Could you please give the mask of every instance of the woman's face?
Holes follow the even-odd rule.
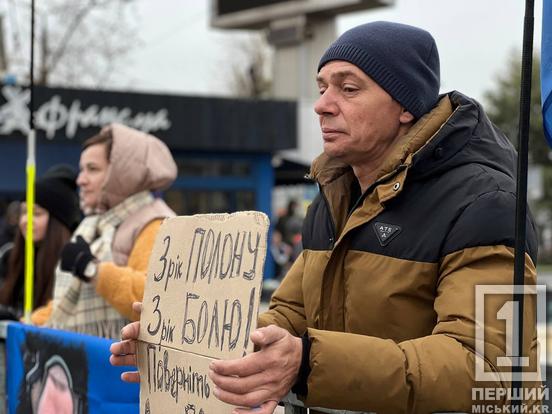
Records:
[[[87,148],[81,153],[80,162],[80,172],[77,179],[77,185],[79,186],[81,203],[83,207],[91,209],[97,208],[101,200],[103,185],[106,179],[109,163],[105,144],[95,144]]]
[[[37,204],[34,204],[33,219],[33,241],[38,242],[44,239],[46,234],[47,229],[49,220],[49,212]],[[25,202],[21,202],[21,213],[19,223],[19,228],[24,238],[26,237],[27,219],[27,206]]]

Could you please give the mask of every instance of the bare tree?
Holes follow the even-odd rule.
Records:
[[[272,51],[265,38],[264,34],[260,33],[248,35],[244,37],[234,37],[232,41],[229,73],[228,86],[233,96],[241,97],[264,98],[270,96],[272,83],[271,79],[272,59]]]
[[[138,31],[136,13],[131,0],[42,0],[37,3],[35,19],[35,79],[37,84],[65,86],[105,87],[116,70],[127,62],[130,53],[138,43],[137,35]],[[30,57],[30,1],[7,0],[7,9],[8,71],[15,74],[19,79],[28,80],[28,64]]]

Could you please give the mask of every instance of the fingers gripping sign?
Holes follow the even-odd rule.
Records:
[[[297,379],[301,363],[302,353],[302,342],[300,338],[293,336],[284,329],[273,325],[258,329],[251,334],[251,340],[260,350],[240,359],[212,361],[209,367],[209,376],[215,386],[213,391],[216,397],[229,404],[241,407],[250,407],[250,409],[235,409],[235,413],[248,412],[254,409],[254,413],[272,413],[278,403],[290,390]]]
[[[110,357],[110,363],[114,366],[137,366],[136,345],[140,329],[140,322],[138,321],[126,325],[121,331],[121,341],[113,343],[110,347],[111,356]],[[128,382],[140,382],[139,372],[135,371],[130,372],[124,372],[121,377],[122,380]],[[140,315],[142,308],[141,302],[135,302],[133,305],[133,311]]]

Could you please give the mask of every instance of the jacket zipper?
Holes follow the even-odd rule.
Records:
[[[332,255],[336,239],[336,234],[337,230],[333,214],[328,201],[320,184],[318,184],[320,193],[327,209],[329,214],[331,227],[331,233],[329,241],[330,243],[330,256]],[[324,296],[325,294],[325,277],[323,276],[322,280],[320,302],[320,307],[318,313],[318,322],[315,327],[318,329],[325,329],[325,319],[326,317],[323,311],[325,304]]]
[[[332,233],[330,239],[330,249],[331,251],[330,255],[333,254],[333,251],[336,240],[336,234],[337,230],[333,214],[326,196],[321,185],[317,182],[321,196],[328,210],[332,229]],[[364,200],[367,195],[378,185],[385,180],[389,178],[387,175],[386,177],[382,177],[371,185],[358,199],[348,214],[346,222],[355,210],[360,202]],[[322,283],[320,301],[319,320],[317,328],[320,329],[325,329],[325,320],[326,316],[322,310],[325,309],[324,297],[325,293],[324,284],[324,279]],[[407,165],[401,164],[394,173],[395,175],[407,167],[405,166]],[[343,326],[345,326],[345,321],[343,321]]]
[[[391,174],[395,175],[399,173],[408,167],[404,164],[400,164],[394,172],[381,178],[368,187],[366,191],[359,197],[353,206],[348,213],[346,221],[350,218],[354,211],[356,210],[360,203],[362,203],[368,194],[372,192],[376,187],[384,181],[388,180]],[[337,227],[327,198],[320,183],[317,182],[323,200],[329,212],[330,220],[332,229],[332,233],[330,239],[331,250],[333,250],[337,237],[336,238]],[[313,178],[309,176],[304,178]]]
[[[334,250],[333,249],[336,239],[336,232],[337,230],[334,218],[333,219],[333,214],[328,201],[320,184],[318,184],[319,186],[319,190],[323,200],[329,213],[330,220],[331,224],[331,230],[332,230],[329,241],[330,243],[330,250]]]

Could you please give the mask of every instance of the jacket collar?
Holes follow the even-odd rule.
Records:
[[[476,163],[515,178],[516,152],[507,137],[491,122],[478,102],[456,91],[451,91],[448,96],[454,107],[454,112],[439,129],[433,138],[419,151],[413,154],[412,161],[412,166],[409,170],[409,179],[417,179],[439,174],[462,165]]]

